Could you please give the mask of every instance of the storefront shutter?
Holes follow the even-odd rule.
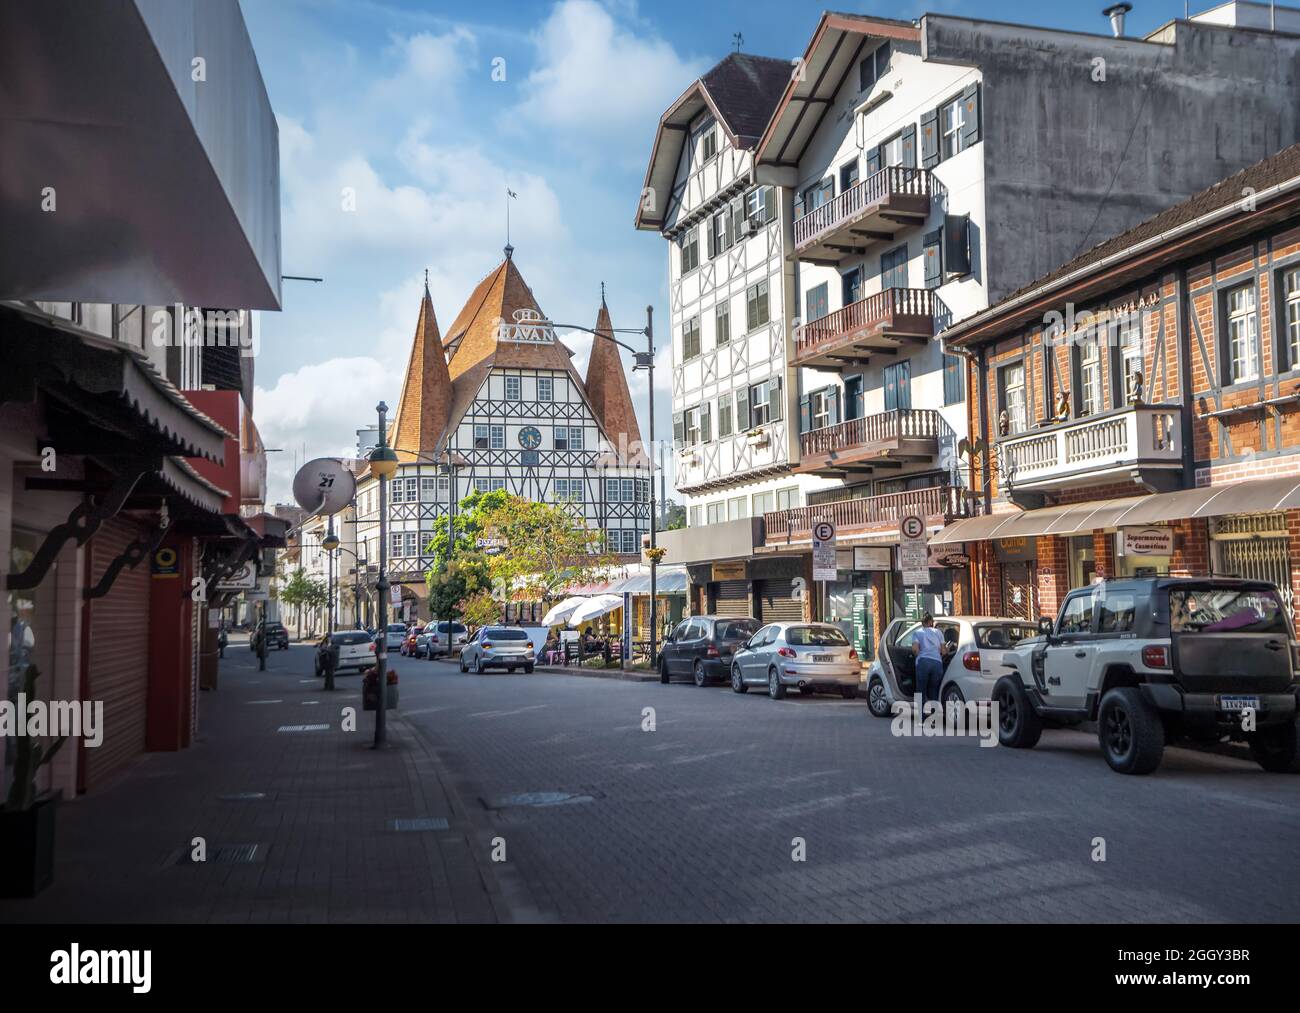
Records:
[[[746,580],[734,580],[716,582],[713,609],[716,616],[745,617],[750,616],[749,584]]]
[[[761,583],[758,596],[759,610],[759,618],[763,623],[780,622],[799,622],[804,620],[804,603],[802,598],[795,598],[793,580],[766,580]]]
[[[103,744],[86,751],[86,789],[93,789],[145,750],[147,711],[150,590],[150,566],[143,562],[135,568],[122,568],[108,594],[89,603],[88,699],[103,703]],[[141,535],[141,528],[127,520],[115,519],[104,524],[91,541],[91,586],[98,582],[110,563]]]

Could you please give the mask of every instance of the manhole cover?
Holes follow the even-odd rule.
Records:
[[[449,822],[444,818],[410,818],[406,819],[393,819],[393,830],[401,832],[437,831],[449,829]]]
[[[266,846],[262,844],[235,844],[231,845],[219,845],[208,848],[205,861],[194,861],[192,848],[183,848],[178,854],[173,864],[180,865],[209,865],[213,864],[226,865],[249,864],[260,862],[265,858]]]
[[[277,730],[278,732],[287,733],[308,732],[326,730],[330,728],[330,724],[305,724],[301,725],[290,725],[280,726]]]
[[[589,803],[595,800],[596,794],[584,792],[556,791],[537,791],[502,795],[482,802],[487,809],[501,809],[519,807],[548,807],[564,805]]]

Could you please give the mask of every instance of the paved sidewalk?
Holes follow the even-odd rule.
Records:
[[[335,694],[322,692],[323,681],[312,677],[312,647],[303,644],[271,655],[264,673],[243,641],[231,643],[221,667],[219,692],[200,694],[200,739],[186,752],[146,754],[114,783],[59,807],[55,884],[34,900],[0,902],[0,922],[491,922],[512,920],[482,840],[431,749],[396,712],[389,715],[389,749],[372,751],[373,714],[361,710],[359,675],[340,675]],[[206,838],[208,861],[203,864],[178,864],[196,836]],[[251,863],[231,863],[220,849],[256,844]],[[340,731],[343,707],[355,707],[357,732]],[[422,829],[397,830],[394,820],[427,820]],[[328,725],[294,732],[290,727]]]

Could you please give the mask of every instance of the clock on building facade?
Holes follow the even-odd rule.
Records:
[[[539,429],[532,426],[522,428],[518,435],[519,444],[526,450],[535,450],[539,448],[542,441],[542,435]]]

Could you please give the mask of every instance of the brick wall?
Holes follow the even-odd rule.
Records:
[[[1094,531],[1092,535],[1096,575],[1100,577],[1113,577],[1117,574],[1115,556],[1115,539],[1111,534],[1101,531]]]
[[[1038,611],[1044,615],[1055,616],[1070,587],[1068,560],[1068,543],[1065,538],[1057,536],[1039,536],[1036,540],[1037,560]]]
[[[1197,576],[1208,575],[1210,566],[1209,552],[1208,521],[1201,519],[1185,519],[1173,523],[1174,537],[1174,552],[1170,562],[1170,572],[1172,576]]]

